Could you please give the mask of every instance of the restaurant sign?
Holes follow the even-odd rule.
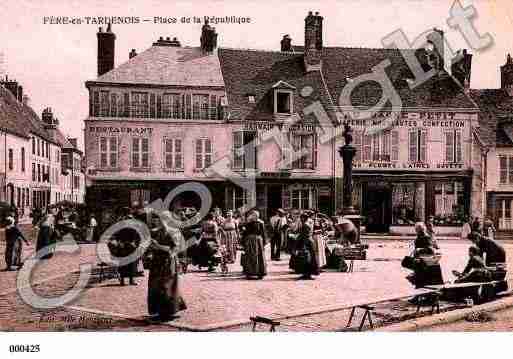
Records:
[[[134,136],[143,135],[151,135],[153,130],[152,128],[148,127],[116,127],[108,126],[102,127],[90,126],[89,129],[89,133],[95,135],[115,135],[119,134],[136,135]]]

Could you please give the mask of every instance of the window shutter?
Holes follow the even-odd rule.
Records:
[[[354,146],[356,149],[356,153],[354,159],[355,162],[360,162],[362,157],[361,153],[362,151],[362,135],[361,131],[356,131],[354,134]]]
[[[290,191],[287,187],[283,186],[282,195],[282,207],[286,209],[287,209],[291,208],[290,195]]]
[[[455,148],[456,150],[455,155],[456,157],[455,162],[462,162],[462,136],[461,131],[456,131],[455,142]]]
[[[373,146],[372,155],[372,159],[373,161],[377,161],[380,160],[380,136],[376,134],[375,133],[372,137],[372,148]]]
[[[509,169],[508,167],[509,173],[509,183],[512,184],[513,182],[513,157],[509,157]]]
[[[191,119],[192,117],[192,95],[190,94],[185,94],[184,107],[185,105],[184,114],[184,118],[187,119]]]
[[[409,132],[409,162],[417,162],[417,130],[413,130]]]
[[[130,117],[130,95],[129,93],[125,93],[124,96],[124,117]]]
[[[110,109],[111,111],[110,116],[112,117],[116,117],[117,115],[117,94],[113,93],[111,95],[111,105]]]
[[[183,169],[183,161],[182,140],[180,139],[175,139],[174,141],[175,149],[174,147],[174,152],[175,156],[174,163],[176,169]]]
[[[318,136],[315,134],[313,134],[312,137],[313,146],[312,153],[313,158],[312,159],[312,169],[316,169],[317,168],[318,154]]]
[[[132,167],[139,167],[139,138],[133,138],[132,143]]]
[[[234,211],[236,210],[235,206],[234,205],[233,188],[231,186],[227,186],[225,189],[225,207]]]
[[[282,138],[282,144],[283,145],[279,146],[281,151],[282,157],[282,163],[281,168],[284,169],[290,169],[292,164],[291,162],[292,158],[292,148],[290,142],[290,133],[286,133],[282,132],[281,134]]]
[[[382,135],[382,146],[381,153],[383,157],[381,159],[386,161],[390,161],[391,159],[391,142],[390,144],[391,138],[391,132],[389,131],[384,131]]]
[[[445,132],[445,149],[446,153],[445,157],[445,161],[449,163],[454,161],[454,136],[453,138],[454,133],[452,131],[449,131]]]
[[[244,163],[243,162],[243,158],[244,158],[242,153],[239,153],[239,151],[242,146],[242,138],[243,132],[239,131],[235,132],[233,132],[233,160],[232,164],[233,168],[239,169],[243,168]]]
[[[419,157],[421,162],[426,162],[427,160],[427,131],[425,130],[421,130],[419,131],[420,139],[419,138],[420,146],[420,155]]]
[[[399,132],[397,131],[392,131],[391,134],[391,160],[394,161],[398,161],[399,159]]]
[[[371,159],[372,141],[372,137],[369,135],[365,135],[364,133],[363,138],[363,161],[370,161]]]
[[[111,150],[110,159],[110,166],[113,167],[117,167],[118,148],[118,144],[117,137],[111,137],[110,140],[110,152]]]
[[[155,101],[155,94],[153,93],[150,94],[149,105],[149,117],[151,118],[155,118],[156,114]]]
[[[195,148],[196,156],[196,169],[200,169],[203,168],[202,158],[203,146],[203,142],[201,139],[197,139],[196,142]]]
[[[215,95],[211,95],[210,98],[209,108],[210,112],[209,117],[211,120],[216,120],[217,118],[217,96]]]
[[[213,153],[211,140],[209,139],[204,139],[204,167],[207,168],[211,166],[212,162],[212,153]]]

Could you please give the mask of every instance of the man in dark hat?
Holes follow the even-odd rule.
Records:
[[[285,212],[282,208],[278,209],[273,217],[271,217],[270,222],[272,228],[271,239],[271,260],[280,261],[280,257],[282,245],[284,243],[284,239],[286,231],[288,225]]]

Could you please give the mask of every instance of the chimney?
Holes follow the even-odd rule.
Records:
[[[131,59],[136,56],[137,56],[136,50],[134,49],[133,48],[129,54],[129,59]]]
[[[22,86],[18,86],[17,94],[17,98],[19,102],[23,102],[23,88]]]
[[[458,50],[455,57],[451,61],[451,74],[459,83],[467,92],[470,88],[471,73],[472,55],[468,53],[466,49]]]
[[[201,37],[200,38],[200,42],[201,48],[203,52],[208,54],[212,54],[217,47],[217,39],[218,35],[215,28],[210,26],[208,19],[205,19],[205,23],[202,27]]]
[[[98,77],[110,71],[114,68],[115,41],[116,37],[111,29],[111,25],[109,22],[106,33],[102,30],[101,26],[97,34],[98,44],[97,55]]]
[[[6,74],[5,80],[3,80],[0,82],[6,89],[10,91],[13,96],[18,100],[19,100],[19,96],[18,95],[20,86],[18,86],[18,82],[15,80],[9,79],[7,75]]]
[[[292,47],[291,43],[292,39],[291,40],[290,35],[286,34],[288,35],[284,35],[280,43],[281,45],[281,51],[284,52],[290,52],[292,51]]]
[[[68,138],[68,140],[73,146],[74,147],[78,149],[78,142],[77,138]]]
[[[44,123],[49,125],[53,123],[53,113],[51,108],[49,107],[48,107],[44,109],[42,113],[42,120]]]
[[[319,16],[319,14],[317,11],[314,16],[311,11],[310,11],[305,19],[305,33],[304,56],[305,67],[307,72],[316,70],[320,70],[321,66],[321,54],[323,46],[322,41],[322,27],[323,17]]]
[[[170,37],[166,37],[166,39],[162,38],[164,37],[160,37],[158,38],[160,39],[153,43],[153,46],[166,46],[177,47],[181,47],[181,44],[177,38],[175,37],[174,36],[172,40]]]
[[[513,96],[513,60],[510,54],[507,55],[506,63],[502,66],[500,67],[501,77],[501,88],[507,91],[507,92],[509,96]]]
[[[433,47],[427,50],[428,62],[430,66],[438,71],[444,71],[444,32],[434,27],[433,31],[426,36],[427,43]]]

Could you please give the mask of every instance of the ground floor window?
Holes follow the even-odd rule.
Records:
[[[314,187],[306,185],[298,186],[284,186],[283,193],[282,203],[284,208],[301,209],[312,209],[316,208],[316,192]]]
[[[435,205],[435,224],[455,224],[464,221],[464,203],[463,186],[462,182],[454,182],[437,182],[434,187]]]
[[[499,230],[509,230],[513,229],[512,216],[511,217],[513,201],[510,197],[506,199],[501,199],[497,201],[497,208],[499,219]]]
[[[142,189],[134,189],[130,191],[130,202],[132,205],[137,202],[140,205],[144,205],[145,202],[149,204],[150,198],[150,190]]]
[[[398,225],[402,225],[406,224],[411,225],[424,218],[424,204],[425,200],[424,189],[424,183],[420,182],[410,182],[406,183],[394,183],[392,187],[392,224]]]

